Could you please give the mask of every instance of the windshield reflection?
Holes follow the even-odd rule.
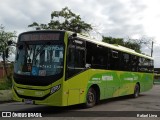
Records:
[[[47,76],[59,74],[62,72],[63,68],[63,49],[64,51],[63,45],[46,44],[27,44],[25,41],[25,44],[20,44],[17,49],[17,53],[15,63],[14,72],[17,74],[23,75],[38,76]]]

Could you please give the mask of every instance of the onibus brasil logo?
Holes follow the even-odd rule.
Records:
[[[40,113],[34,113],[26,112],[22,113],[18,112],[2,112],[2,117],[23,117],[21,118],[26,117],[42,117],[42,114]]]

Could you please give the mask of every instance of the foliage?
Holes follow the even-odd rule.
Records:
[[[141,44],[140,44],[137,42],[133,40],[134,41],[129,40],[131,41],[126,41],[124,44],[125,47],[135,50],[137,52],[141,53]]]
[[[116,44],[124,46],[124,42],[123,38],[118,38],[106,37],[102,36],[102,41],[110,44]]]
[[[108,43],[112,44],[116,44],[127,47],[128,48],[135,50],[136,52],[140,52],[141,54],[141,50],[142,44],[147,45],[150,43],[150,40],[146,38],[142,37],[144,38],[138,39],[133,39],[127,38],[129,39],[125,40],[122,38],[117,38],[107,37],[103,36],[102,39],[102,41]]]
[[[6,51],[8,47],[8,52],[10,55],[12,51],[10,46],[7,44],[10,44],[10,40],[11,42],[15,37],[16,39],[16,32],[15,31],[13,32],[5,32],[5,27],[2,25],[0,25],[0,56],[2,57],[4,51]]]
[[[7,73],[6,63],[8,56],[9,55],[10,55],[12,51],[12,47],[10,45],[13,43],[11,42],[15,37],[16,39],[16,32],[6,32],[4,27],[2,24],[0,27],[0,56],[1,56],[3,60],[3,64],[5,69],[5,73],[6,73],[8,79],[9,79],[8,72]]]
[[[0,90],[4,90],[11,89],[12,85],[12,81],[13,73],[14,66],[13,63],[10,63],[9,66],[8,70],[7,68],[8,72],[8,76],[6,76],[0,79]],[[8,78],[9,78],[9,79],[8,80]]]
[[[0,80],[0,90],[4,90],[11,89],[12,85],[12,81],[7,79],[8,78],[2,78],[4,79]]]
[[[81,19],[80,15],[77,15],[71,11],[68,7],[63,8],[61,11],[55,11],[51,13],[51,19],[49,23],[47,24],[40,24],[36,22],[34,22],[30,25],[27,26],[30,27],[37,27],[41,29],[52,29],[67,30],[79,33],[86,32],[88,32],[92,30],[93,29],[91,25],[91,24],[86,23],[83,21]]]

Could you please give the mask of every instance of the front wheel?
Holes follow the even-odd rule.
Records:
[[[85,107],[89,108],[95,106],[96,102],[96,92],[91,86],[91,89],[90,87],[86,96],[86,100]]]
[[[133,98],[134,97],[135,98],[139,97],[140,90],[140,86],[137,84],[136,83],[134,90]]]

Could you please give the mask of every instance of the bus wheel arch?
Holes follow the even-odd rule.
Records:
[[[88,108],[95,106],[95,104],[97,104],[99,102],[100,98],[100,89],[98,85],[96,84],[94,84],[90,86],[87,92],[86,96],[86,100],[85,107]]]

